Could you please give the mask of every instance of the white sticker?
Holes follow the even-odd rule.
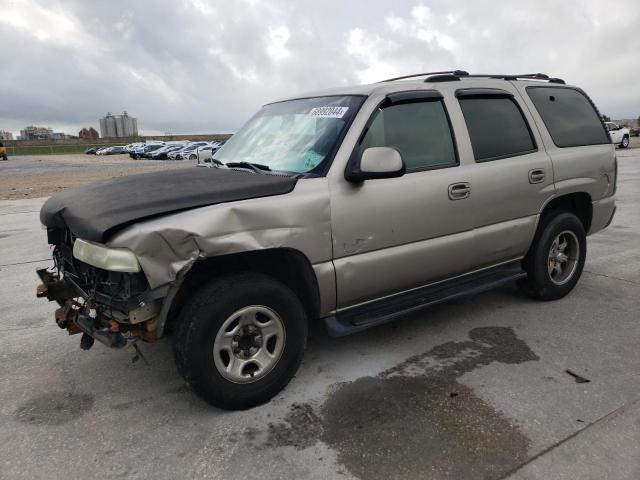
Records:
[[[326,106],[322,107],[318,107],[311,109],[309,115],[313,117],[322,118],[342,118],[348,110],[349,107],[331,106]]]

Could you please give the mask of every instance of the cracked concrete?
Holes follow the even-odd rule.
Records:
[[[132,363],[129,355],[96,346],[88,352],[80,351],[78,336],[68,336],[53,323],[54,305],[35,298],[36,268],[47,265],[49,252],[37,215],[42,199],[0,202],[0,266],[0,473],[2,479],[158,478],[271,479],[437,478],[584,479],[640,479],[639,340],[640,274],[640,150],[619,151],[620,172],[618,212],[610,228],[590,238],[586,271],[573,294],[558,302],[533,302],[510,286],[480,296],[453,301],[397,322],[338,340],[314,333],[299,373],[286,390],[268,404],[245,412],[224,412],[211,408],[185,389],[172,361],[170,337],[143,350],[151,365]],[[508,333],[506,346],[528,354],[509,362],[510,349],[487,354],[491,341],[472,336],[489,328]],[[567,369],[591,380],[578,384]],[[288,434],[292,422],[299,427],[293,441]]]

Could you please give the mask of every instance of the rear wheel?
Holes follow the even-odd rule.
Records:
[[[572,213],[560,211],[554,211],[543,216],[532,245],[523,262],[523,267],[528,274],[527,278],[518,282],[521,289],[531,297],[542,300],[554,300],[564,297],[574,288],[579,279],[583,269],[586,256],[586,236],[584,228],[580,220]]]
[[[629,144],[629,138],[628,136],[624,136],[620,145],[621,148],[628,148]]]
[[[190,299],[181,312],[174,338],[174,353],[178,369],[192,389],[210,404],[225,409],[246,409],[268,401],[285,387],[298,369],[306,342],[307,322],[305,311],[296,295],[285,285],[265,275],[246,273],[225,276],[206,284]]]

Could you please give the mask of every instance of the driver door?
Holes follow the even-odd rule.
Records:
[[[442,95],[431,90],[390,94],[380,107],[375,110],[356,148],[356,155],[368,147],[390,146],[400,151],[408,171],[403,177],[369,180],[359,183],[350,183],[340,177],[332,187],[331,206],[338,309],[348,307],[407,290],[463,273],[468,270],[473,249],[473,215],[463,188],[471,181],[470,167],[460,165],[448,115]]]

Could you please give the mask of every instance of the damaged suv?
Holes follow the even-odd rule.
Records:
[[[471,75],[462,71],[414,75],[369,85],[337,89],[264,105],[213,157],[210,168],[194,168],[137,175],[68,190],[48,199],[40,214],[53,250],[54,268],[39,271],[38,295],[61,304],[55,315],[58,326],[82,335],[81,346],[87,350],[96,340],[114,349],[138,348],[139,342],[153,342],[172,330],[176,365],[192,389],[213,405],[230,409],[248,408],[269,400],[287,385],[300,364],[310,323],[322,319],[331,335],[342,336],[381,324],[442,301],[516,281],[528,295],[541,300],[557,300],[572,291],[582,273],[586,252],[586,236],[607,227],[614,214],[617,167],[613,145],[593,103],[582,90],[545,75]]]

